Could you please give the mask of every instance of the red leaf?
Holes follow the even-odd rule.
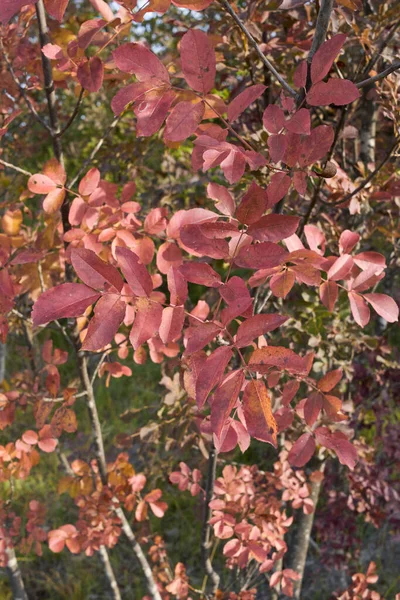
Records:
[[[307,178],[306,173],[305,173],[301,171],[296,171],[293,176],[293,184],[297,192],[302,196],[306,195],[307,187]]]
[[[227,180],[231,184],[233,184],[240,180],[243,175],[245,170],[246,162],[245,156],[240,150],[236,150],[232,149],[226,157],[221,163],[221,167]]]
[[[247,311],[252,315],[252,299],[245,283],[242,278],[235,276],[230,278],[228,282],[219,288],[219,292],[221,296],[228,305],[221,313],[221,320],[224,325],[228,323],[233,319],[240,315],[244,315]]]
[[[389,296],[385,294],[375,293],[364,294],[364,297],[367,301],[382,318],[391,323],[398,321],[399,315],[399,308],[395,301]]]
[[[209,183],[207,187],[207,194],[211,199],[216,200],[215,208],[220,211],[223,215],[233,216],[235,209],[235,202],[231,194],[226,187],[215,183]]]
[[[305,97],[310,106],[324,106],[332,104],[339,106],[348,104],[359,98],[360,94],[356,85],[349,80],[344,79],[332,78],[325,82],[321,81],[314,85]]]
[[[267,187],[267,191],[268,199],[267,208],[271,208],[285,196],[289,189],[291,184],[291,178],[284,173],[280,172],[281,173],[274,173],[270,179],[270,183]]]
[[[84,22],[81,26],[78,33],[78,44],[79,48],[85,49],[89,46],[93,39],[96,35],[107,23],[107,21],[100,19],[92,19]]]
[[[50,289],[41,294],[35,303],[33,308],[32,315],[34,326],[44,324],[56,319],[81,316],[88,307],[96,302],[101,295],[94,290],[84,284],[70,283],[66,283]]]
[[[139,260],[138,256],[128,249],[123,247],[117,247],[116,252],[117,261],[134,295],[139,296],[150,296],[153,289],[153,283],[151,277],[146,268]]]
[[[186,348],[184,353],[186,356],[194,353],[201,349],[213,340],[214,340],[220,331],[220,327],[212,323],[205,323],[190,327],[186,331],[187,343]]]
[[[201,225],[186,225],[181,228],[181,234],[180,236],[182,244],[192,253],[201,256],[208,256],[212,258],[219,259],[226,258],[229,254],[229,245],[225,240],[219,239],[213,239],[207,236],[203,231]]]
[[[220,347],[213,351],[207,358],[199,373],[196,383],[196,401],[199,408],[202,408],[207,399],[208,396],[214,387],[219,384],[226,368],[232,357],[233,352],[231,347],[224,346],[226,347]]]
[[[173,4],[179,7],[185,8],[193,10],[200,11],[208,7],[214,0],[172,0]]]
[[[351,252],[360,239],[360,235],[358,233],[348,230],[344,230],[341,235],[339,241],[339,249],[341,254]]]
[[[267,373],[270,368],[274,367],[301,375],[308,375],[311,369],[314,355],[314,353],[308,353],[305,357],[301,357],[289,349],[283,347],[269,346],[260,349],[256,349],[251,356],[248,364],[251,369],[261,373]]]
[[[294,84],[298,87],[302,88],[306,86],[307,74],[307,61],[303,60],[297,66],[295,70],[293,78]]]
[[[144,221],[144,229],[147,233],[152,235],[156,235],[162,232],[166,229],[167,221],[167,209],[164,207],[158,207],[150,210]]]
[[[79,278],[87,285],[93,288],[100,289],[104,289],[105,282],[114,287],[120,292],[123,286],[123,280],[120,274],[116,268],[100,259],[93,251],[82,248],[74,248],[71,252],[71,262]]]
[[[302,467],[310,460],[314,453],[315,449],[315,441],[311,433],[305,433],[298,439],[292,447],[289,453],[288,458],[289,463],[294,467]]]
[[[285,119],[283,110],[278,106],[271,103],[265,110],[263,114],[263,123],[264,127],[269,133],[274,134],[278,134],[285,124]]]
[[[214,85],[216,70],[216,62],[215,53],[207,34],[200,30],[196,29],[190,29],[182,38],[180,45],[181,61],[183,74],[188,84],[192,89],[205,95],[211,90]]]
[[[276,214],[268,214],[249,226],[247,233],[257,240],[265,242],[278,242],[294,234],[299,224],[300,218],[298,217]]]
[[[136,133],[138,137],[149,137],[158,131],[166,118],[171,105],[175,98],[175,92],[168,90],[165,94],[165,90],[160,89],[155,91],[147,93],[145,97],[142,101],[135,104],[134,111],[137,117]]]
[[[254,269],[260,269],[276,267],[284,260],[288,253],[283,247],[271,242],[264,242],[260,243],[254,244],[248,246],[242,247],[235,259],[235,263],[240,267]]]
[[[0,23],[7,24],[14,15],[19,12],[22,7],[28,4],[35,4],[38,0],[2,0],[0,7]]]
[[[48,14],[55,19],[60,22],[62,21],[66,9],[68,4],[68,0],[44,0],[45,7]]]
[[[363,328],[367,325],[370,319],[370,310],[366,302],[363,297],[359,294],[350,291],[348,294],[350,306],[355,322]]]
[[[144,98],[147,92],[154,87],[150,81],[142,83],[136,83],[130,84],[119,90],[113,98],[111,102],[111,107],[115,115],[121,114],[127,105],[134,102],[140,98]]]
[[[194,104],[190,102],[184,101],[178,103],[167,118],[164,136],[165,141],[177,142],[185,140],[195,132],[203,117],[205,110],[204,104],[201,101]]]
[[[178,268],[172,267],[168,270],[167,277],[168,289],[170,293],[170,304],[176,306],[184,304],[187,298],[188,294],[188,288],[186,280],[184,276]]]
[[[277,135],[270,135],[267,142],[270,153],[271,160],[276,163],[281,161],[283,158],[287,149],[287,142],[288,144],[287,136],[283,134]]]
[[[89,324],[88,330],[82,346],[82,350],[87,350],[94,351],[99,350],[108,344],[112,341],[120,326],[124,319],[126,310],[126,303],[122,301],[120,296],[116,294],[105,294],[96,305],[94,315]]]
[[[251,317],[242,322],[237,331],[235,341],[235,345],[240,348],[250,345],[255,338],[279,327],[289,318],[278,314],[260,314]]]
[[[321,284],[320,289],[320,298],[325,307],[331,312],[333,311],[336,302],[338,297],[338,286],[335,282],[331,281],[326,281]]]
[[[319,392],[314,391],[310,394],[307,399],[304,405],[304,417],[307,424],[310,428],[314,424],[318,417],[322,408],[323,404],[323,395]]]
[[[335,451],[341,463],[348,466],[352,471],[358,459],[357,451],[354,447],[341,432],[336,432],[332,433],[327,427],[319,427],[314,432],[318,443],[323,446],[331,450]]]
[[[314,84],[322,80],[329,72],[336,57],[339,53],[347,37],[345,34],[337,34],[322,44],[312,58],[311,67],[311,82]]]
[[[311,132],[311,126],[310,111],[304,108],[297,111],[289,120],[285,121],[285,126],[287,130],[293,133],[298,134],[302,134],[309,135]]]
[[[323,377],[321,378],[317,384],[317,387],[323,392],[328,392],[332,390],[339,382],[342,378],[343,374],[342,369],[337,369],[328,373]]]
[[[141,44],[137,43],[127,43],[118,47],[113,53],[114,60],[117,66],[121,71],[134,74],[139,81],[147,81],[152,79],[156,80],[155,83],[162,84],[169,84],[170,80],[168,72],[165,67],[153,52]]]
[[[155,335],[159,328],[161,323],[163,309],[162,305],[155,302],[152,302],[145,298],[140,297],[136,302],[136,310],[134,322],[130,334],[130,341],[134,349],[135,350]]]
[[[252,103],[264,93],[266,86],[260,84],[256,84],[247,88],[232,100],[228,106],[227,112],[229,121],[233,122],[235,120],[241,115],[243,111],[247,109]]]
[[[179,267],[179,271],[187,281],[208,287],[218,287],[222,284],[220,275],[206,263],[199,263],[187,262]]]
[[[244,381],[244,374],[242,370],[236,370],[228,374],[219,386],[213,395],[210,401],[211,405],[211,427],[214,434],[219,438],[221,435],[222,430],[228,418],[236,403]]]
[[[271,444],[276,447],[277,443],[277,424],[272,413],[271,404],[271,400],[263,380],[251,380],[246,387],[243,396],[243,406],[247,429],[250,435],[257,439]]]
[[[259,186],[253,181],[243,197],[236,211],[235,216],[240,222],[249,225],[259,220],[266,209],[267,203],[267,194],[265,190]]]
[[[300,167],[306,167],[323,158],[331,148],[334,138],[334,131],[332,127],[324,125],[320,125],[312,130],[310,136],[303,138],[303,141],[299,150],[298,159]]]
[[[163,309],[161,325],[160,324],[159,333],[160,338],[164,344],[175,341],[181,336],[185,317],[185,312],[183,306],[176,306],[174,307],[167,307]]]
[[[79,82],[83,88],[90,92],[95,92],[99,91],[103,83],[104,71],[104,67],[103,63],[99,57],[95,56],[84,62],[79,65],[77,71],[77,77]]]

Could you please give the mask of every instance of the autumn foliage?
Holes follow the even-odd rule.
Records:
[[[5,485],[0,507],[0,561],[4,567],[19,553],[66,553],[101,557],[111,597],[250,600],[267,587],[267,598],[300,597],[312,523],[320,538],[322,564],[340,564],[339,547],[350,556],[353,540],[346,538],[344,522],[362,514],[369,524],[393,523],[399,483],[390,467],[398,458],[399,422],[394,407],[398,354],[397,233],[400,191],[398,165],[398,78],[395,59],[387,64],[395,38],[394,6],[371,18],[360,0],[331,3],[176,0],[63,2],[5,0],[0,7],[3,91],[0,160],[2,183],[0,249],[0,339],[16,355],[24,337],[22,357],[6,367],[0,398],[0,479]],[[157,408],[134,406],[121,415],[123,422],[133,418],[132,431],[112,431],[99,417],[98,389],[124,390],[125,381],[137,386],[150,363],[161,366],[164,399],[158,392]],[[53,521],[29,484],[24,515],[13,508],[13,487],[28,484],[51,456],[60,462],[56,492],[76,517]],[[198,508],[188,513],[193,535],[182,556],[168,557],[173,549],[161,522],[168,517],[171,496]],[[107,552],[121,543],[138,560],[140,583],[124,588]],[[368,586],[378,583],[373,561],[334,598],[384,598]],[[344,530],[338,549],[329,533]],[[11,582],[23,589],[23,569]],[[117,392],[111,410],[121,414]],[[186,557],[192,552],[199,557],[195,566]],[[304,562],[293,558],[303,548]],[[306,522],[309,536],[300,537]],[[29,144],[20,137],[18,122]],[[321,512],[316,511],[322,488]]]

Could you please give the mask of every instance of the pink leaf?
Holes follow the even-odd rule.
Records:
[[[364,297],[367,301],[380,316],[388,322],[391,323],[398,321],[399,315],[399,308],[395,301],[389,296],[385,294],[375,293],[364,294]]]
[[[124,319],[126,310],[126,303],[122,301],[120,296],[116,294],[105,294],[96,305],[93,318],[90,321],[87,333],[81,349],[93,351],[99,350],[108,344],[112,341],[120,326]]]
[[[311,67],[311,82],[314,84],[322,80],[329,72],[336,57],[339,53],[347,37],[345,34],[337,34],[322,44],[312,58]]]
[[[92,167],[80,181],[78,191],[81,196],[88,196],[92,194],[96,190],[99,185],[100,181],[100,171],[96,168]]]
[[[274,134],[278,134],[285,124],[285,119],[283,110],[278,106],[271,103],[265,110],[263,114],[263,123],[264,127],[269,133]]]
[[[349,230],[342,231],[339,241],[339,246],[340,254],[347,253],[351,252],[358,242],[361,236],[357,233]]]
[[[84,22],[81,26],[78,33],[78,44],[79,48],[85,49],[89,46],[93,39],[100,30],[105,26],[107,22],[102,19],[92,19]]]
[[[226,187],[215,183],[209,183],[207,187],[207,193],[208,197],[216,201],[215,208],[220,211],[223,215],[233,216],[235,209],[235,202],[231,194]]]
[[[314,453],[315,449],[315,441],[311,433],[305,433],[298,439],[292,447],[289,453],[288,458],[289,463],[293,466],[299,468],[304,466],[312,457]]]
[[[48,14],[55,19],[60,22],[61,22],[63,18],[68,4],[68,0],[44,0],[45,7]]]
[[[184,101],[178,103],[167,118],[164,136],[165,140],[173,142],[182,141],[186,139],[193,134],[196,130],[203,117],[205,110],[204,104],[201,102],[194,103]]]
[[[180,306],[176,306],[174,307],[167,307],[163,309],[162,320],[159,329],[159,334],[160,338],[164,344],[175,341],[181,336],[185,317],[184,307]]]
[[[71,262],[79,278],[87,285],[93,288],[100,289],[104,289],[105,282],[114,287],[120,292],[123,286],[123,280],[120,274],[116,268],[100,259],[94,251],[81,248],[74,248],[71,252]]]
[[[182,38],[180,45],[181,61],[183,74],[188,84],[192,89],[205,95],[211,90],[214,85],[216,70],[216,62],[215,53],[209,38],[206,33],[198,29],[190,29]]]
[[[153,283],[151,277],[146,268],[139,260],[138,256],[128,249],[121,247],[117,247],[116,252],[117,261],[133,293],[137,296],[150,296],[153,289]]]
[[[155,302],[151,302],[146,298],[138,298],[136,305],[136,310],[134,322],[130,334],[130,341],[134,349],[135,350],[155,335],[159,328],[161,323],[163,309],[162,305]]]
[[[233,99],[228,106],[227,112],[229,121],[232,122],[238,118],[242,113],[245,110],[257,99],[265,92],[266,86],[260,84],[256,84],[246,89]]]
[[[95,92],[99,91],[103,83],[104,71],[104,65],[100,58],[95,56],[80,64],[77,70],[77,77],[79,82],[83,88],[90,92]]]
[[[239,327],[236,335],[235,344],[239,348],[247,346],[253,342],[255,338],[260,336],[281,326],[281,325],[289,318],[278,314],[260,314],[251,317],[243,322]]]
[[[49,177],[43,174],[40,173],[33,175],[29,178],[28,183],[28,188],[32,193],[37,194],[47,194],[53,190],[57,188],[56,183]]]
[[[270,135],[267,142],[270,153],[271,160],[276,163],[281,161],[283,158],[287,149],[288,140],[286,135],[280,134],[278,135]]]
[[[41,294],[33,307],[32,316],[34,326],[44,324],[56,319],[81,316],[88,307],[96,302],[101,295],[94,290],[84,284],[70,283],[66,283],[50,289]]]
[[[193,254],[200,256],[206,256],[217,259],[221,259],[226,258],[229,254],[229,246],[226,240],[220,239],[214,239],[208,236],[206,231],[203,230],[201,225],[186,225],[181,228],[181,234],[180,236],[182,244]]]
[[[213,351],[207,358],[199,373],[196,383],[196,401],[199,408],[202,408],[208,396],[213,388],[218,385],[231,358],[233,353],[232,348],[224,346],[226,347],[220,347]]]
[[[339,106],[348,104],[359,98],[360,94],[356,85],[349,80],[344,79],[332,78],[326,82],[320,81],[312,87],[306,96],[307,101],[310,106],[324,106],[332,104]]]
[[[151,82],[145,82],[141,83],[133,83],[126,86],[120,89],[113,98],[111,102],[111,107],[115,115],[121,114],[128,104],[132,103],[141,98],[145,98],[146,93],[153,88]]]
[[[118,47],[113,53],[114,60],[117,66],[121,71],[134,74],[139,81],[147,81],[153,79],[160,84],[169,84],[170,80],[168,71],[155,54],[143,45],[138,43],[127,43]]]
[[[344,279],[349,275],[353,267],[354,263],[352,256],[346,254],[342,254],[332,265],[329,270],[327,274],[329,281],[336,281]]]
[[[320,289],[320,297],[322,302],[327,309],[331,312],[333,311],[336,302],[338,297],[338,286],[335,282],[331,281],[326,281],[321,284]]]
[[[180,271],[180,270],[174,267],[170,267],[168,271],[167,276],[168,289],[170,293],[170,304],[175,306],[184,304],[187,298],[188,294],[188,288],[186,280],[184,276]]]
[[[187,281],[208,287],[218,287],[222,284],[220,275],[209,265],[205,263],[200,263],[186,262],[178,268]]]
[[[300,219],[298,217],[276,214],[268,214],[255,222],[248,228],[247,233],[257,240],[265,242],[278,242],[294,234],[297,229]]]
[[[310,428],[314,424],[318,417],[322,408],[323,404],[323,395],[319,392],[313,391],[308,397],[304,405],[304,417],[307,424]]]
[[[348,295],[349,298],[351,311],[356,322],[359,325],[363,328],[367,325],[370,319],[370,310],[366,302],[363,297],[359,294],[354,292],[349,292]]]

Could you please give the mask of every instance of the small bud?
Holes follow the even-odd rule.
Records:
[[[323,171],[318,173],[319,176],[325,178],[331,178],[335,176],[337,172],[337,168],[335,164],[331,161],[327,161],[327,162]]]

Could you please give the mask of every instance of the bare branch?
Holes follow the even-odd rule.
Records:
[[[17,166],[7,162],[2,159],[0,159],[0,164],[1,164],[6,167],[29,177],[33,174]]]
[[[253,46],[262,62],[266,68],[270,71],[279,82],[282,86],[292,97],[296,97],[297,93],[286,81],[278,72],[273,65],[265,56],[254,38],[232,8],[228,0],[220,0],[221,3],[234,20],[238,26],[245,35],[249,42]]]
[[[380,73],[374,76],[355,84],[357,88],[362,88],[366,86],[368,86],[384,78],[391,73],[399,69],[400,69],[400,61],[396,61],[386,69]]]
[[[312,58],[322,44],[325,40],[330,21],[331,14],[333,9],[334,0],[321,0],[321,4],[317,19],[316,25],[316,29],[312,44],[307,60],[308,63],[311,63]]]
[[[211,538],[211,526],[209,522],[212,516],[212,512],[209,506],[214,492],[214,486],[216,473],[217,453],[213,443],[209,454],[208,470],[204,503],[204,512],[202,532],[202,543],[201,547],[202,553],[202,560],[207,577],[209,577],[212,583],[212,591],[213,595],[217,591],[220,579],[219,575],[213,568],[210,556]],[[206,577],[203,587],[205,592],[207,581]]]
[[[363,71],[363,75],[367,75],[374,66],[381,56],[382,52],[389,43],[393,37],[396,31],[400,25],[400,19],[396,22],[395,22],[387,35],[380,44],[378,49],[369,62]]]
[[[62,130],[55,134],[55,137],[62,137],[64,134],[72,124],[78,114],[80,106],[84,93],[84,88],[81,88],[81,90],[74,110],[71,116],[66,124],[63,128]]]

